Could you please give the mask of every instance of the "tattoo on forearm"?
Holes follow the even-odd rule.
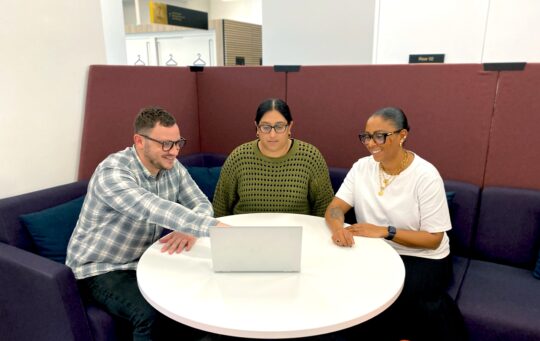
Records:
[[[330,217],[334,219],[344,220],[344,215],[342,211],[337,207],[334,207],[330,208]]]

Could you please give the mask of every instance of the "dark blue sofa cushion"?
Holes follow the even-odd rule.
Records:
[[[181,155],[178,156],[178,160],[186,167],[196,166],[199,167],[217,167],[222,166],[228,156],[224,154],[212,153],[193,153],[195,154]]]
[[[210,201],[212,201],[214,194],[215,188],[219,179],[221,167],[208,167],[188,166],[187,169],[190,175]]]
[[[445,188],[447,195],[448,202],[451,215],[452,228],[448,233],[450,240],[450,245],[452,254],[467,258],[471,256],[472,252],[473,233],[476,219],[477,219],[477,211],[480,193],[480,188],[475,185],[459,181],[449,180],[444,180]],[[455,193],[452,198],[451,193]]]
[[[40,211],[22,215],[19,217],[28,230],[37,248],[38,254],[50,259],[61,263],[65,263],[66,252],[68,243],[79,216],[85,196],[83,196],[59,205]]]
[[[450,212],[452,209],[452,205],[454,198],[456,194],[455,192],[451,191],[447,191],[446,194],[447,201],[449,208]]]
[[[537,261],[536,266],[533,272],[533,276],[538,279],[540,279],[540,251],[538,257]]]

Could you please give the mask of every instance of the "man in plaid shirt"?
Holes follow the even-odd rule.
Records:
[[[198,236],[208,236],[208,226],[226,226],[214,218],[211,204],[189,175],[186,169],[177,161],[177,156],[186,141],[180,134],[180,130],[174,118],[162,108],[150,107],[141,110],[135,120],[134,146],[110,155],[98,165],[91,179],[80,216],[68,246],[66,262],[92,300],[114,315],[130,321],[133,326],[133,340],[152,340],[152,331],[159,313],[144,299],[138,288],[135,270],[139,259],[147,248],[159,239],[163,244],[162,252],[173,253],[191,249]],[[160,239],[163,228],[174,231]]]

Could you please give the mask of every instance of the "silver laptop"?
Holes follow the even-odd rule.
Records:
[[[231,226],[229,227],[209,227],[213,268],[215,272],[299,272],[301,267],[302,226]]]

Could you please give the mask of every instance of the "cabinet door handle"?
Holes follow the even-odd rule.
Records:
[[[155,41],[156,49],[157,65],[158,66],[160,66],[160,57],[159,46],[160,44],[156,37]]]
[[[147,60],[147,64],[150,65],[150,57],[149,46],[150,44],[147,40],[146,45]]]

